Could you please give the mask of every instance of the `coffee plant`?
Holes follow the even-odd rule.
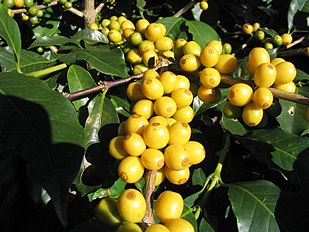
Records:
[[[308,34],[309,0],[276,1],[225,1],[203,0],[181,1],[57,0],[0,0],[0,198],[0,231],[100,231],[193,232],[236,231],[247,232],[308,231],[309,185],[309,45]]]

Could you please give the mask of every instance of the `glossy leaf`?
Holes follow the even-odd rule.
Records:
[[[290,3],[290,5],[287,16],[288,26],[289,30],[290,29],[293,27],[294,23],[294,18],[295,14],[299,11],[303,11],[308,13],[309,11],[309,5],[307,0],[292,0]]]
[[[209,224],[203,217],[202,219],[199,226],[199,231],[208,232],[215,232]]]
[[[30,177],[38,184],[48,192],[60,221],[65,225],[66,223],[66,217],[67,193],[79,169],[84,149],[84,135],[83,130],[78,121],[77,115],[71,102],[64,97],[59,93],[52,90],[43,82],[37,79],[20,74],[11,72],[13,73],[0,73],[0,92],[1,108],[0,115],[1,121],[0,125],[1,137],[7,138],[9,145],[15,147],[18,152],[27,162]],[[32,196],[35,198],[40,196]]]
[[[111,49],[107,46],[102,46],[97,48],[81,49],[75,50],[67,54],[58,55],[59,60],[68,64],[71,64],[77,61],[86,61],[94,68],[102,73],[115,76],[124,77],[128,76],[125,67],[125,61],[123,52],[119,48]]]
[[[111,97],[111,102],[113,103],[114,107],[118,113],[126,117],[127,117],[131,116],[130,107],[130,102],[129,104],[128,100],[122,98],[115,95],[109,97]]]
[[[0,16],[1,14],[0,21],[0,36],[4,38],[8,45],[13,51],[16,57],[17,64],[19,64],[20,55],[21,51],[21,36],[20,31],[18,25],[14,19],[8,15],[7,8],[3,6],[5,5],[0,4]]]
[[[258,232],[262,231],[267,232],[273,232],[280,231],[274,213],[278,198],[280,193],[280,189],[272,183],[268,181],[264,180],[259,180],[255,181],[234,183],[229,185],[228,196],[231,202],[232,208],[237,220],[238,231]]]
[[[273,162],[283,169],[289,171],[293,170],[294,166],[295,166],[296,162],[304,168],[309,170],[309,166],[307,162],[305,157],[301,157],[299,156],[304,150],[309,148],[309,138],[305,137],[296,136],[292,134],[286,132],[280,128],[273,129],[267,129],[257,130],[253,132],[249,137],[258,141],[262,141],[267,143],[273,146],[275,150],[272,153],[273,158]]]
[[[198,231],[197,228],[197,222],[193,213],[192,214],[192,210],[189,206],[185,205],[184,204],[184,208],[181,216],[184,220],[185,219],[191,223],[194,228],[194,231]]]
[[[76,65],[71,65],[69,69],[68,68],[67,77],[68,81],[69,89],[71,93],[90,88],[96,86],[96,84],[93,79],[89,72],[80,66]],[[89,100],[88,96],[84,98],[80,99],[73,102],[74,105],[77,111],[80,107],[81,107],[85,105]]]
[[[206,177],[204,171],[200,168],[196,169],[194,169],[194,171],[192,175],[192,184],[194,185],[198,185],[203,186],[206,180]]]
[[[90,44],[93,44],[101,42],[102,43],[108,43],[109,41],[107,37],[102,33],[99,31],[89,29],[85,29],[78,32],[71,37],[72,40],[76,40],[77,41],[82,40]]]
[[[63,45],[67,43],[72,43],[72,41],[71,39],[64,36],[44,36],[37,38],[29,47],[29,49],[42,46],[43,47],[54,46],[58,46]]]
[[[183,25],[185,21],[185,19],[178,17],[165,17],[167,18],[159,19],[157,22],[164,24],[167,30],[166,33],[166,35],[171,36],[175,40],[180,37],[179,36],[183,30],[181,28]]]
[[[45,22],[44,26],[38,25],[37,27],[33,28],[33,31],[36,38],[39,38],[45,36],[49,36],[53,35],[57,32],[60,25],[60,20],[53,20],[49,19]]]
[[[191,33],[193,38],[192,40],[196,41],[202,47],[203,47],[209,42],[212,40],[221,40],[219,36],[215,30],[212,27],[205,23],[199,21],[189,20],[188,20],[185,22],[188,27],[188,28],[189,33]]]

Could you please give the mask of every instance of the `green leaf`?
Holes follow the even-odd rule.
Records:
[[[160,19],[156,22],[164,24],[166,28],[167,29],[166,34],[167,35],[175,40],[180,36],[183,30],[182,31],[182,26],[185,21],[183,18],[177,17],[165,17],[167,18]]]
[[[52,203],[61,222],[65,225],[67,216],[66,211],[68,191],[79,169],[84,150],[84,134],[75,110],[70,101],[57,92],[52,90],[43,82],[37,79],[20,74],[11,72],[13,73],[0,73],[0,102],[1,107],[0,116],[1,120],[0,127],[0,138],[6,138],[9,146],[26,160],[30,177],[40,186],[47,191],[52,200]],[[31,196],[35,199],[42,197],[42,196]]]
[[[82,40],[90,44],[95,44],[100,42],[101,43],[109,43],[109,41],[108,39],[104,34],[99,31],[89,29],[85,29],[80,31],[79,31],[71,37],[72,40],[76,40],[77,41]]]
[[[199,169],[194,169],[192,177],[192,184],[194,185],[198,185],[203,186],[206,180],[206,177],[204,171],[203,172],[202,168],[197,168]]]
[[[58,55],[59,60],[68,64],[72,64],[73,63],[81,60],[86,61],[94,68],[100,72],[105,74],[123,77],[129,76],[128,75],[125,68],[125,60],[124,55],[121,49],[117,48],[111,49],[107,46],[102,46],[95,48],[83,49],[75,50],[67,54]]]
[[[113,95],[111,96],[110,96],[112,104],[113,102],[114,107],[118,113],[126,117],[132,116],[131,115],[130,108],[130,104],[127,100],[117,96]]]
[[[42,26],[42,24],[39,25],[34,28],[33,27],[33,32],[35,36],[35,38],[39,38],[45,36],[50,36],[55,34],[56,33],[57,33],[61,21],[59,20],[54,20],[48,19],[47,21],[46,19],[44,26]]]
[[[308,1],[309,0],[292,0],[290,3],[290,5],[287,16],[288,26],[289,30],[291,30],[294,25],[294,18],[295,14],[299,11],[303,11],[303,8],[305,12],[308,11],[309,6]]]
[[[203,218],[202,219],[199,226],[199,231],[208,232],[215,232],[207,221]]]
[[[71,39],[64,36],[43,36],[38,38],[29,46],[28,50],[36,47],[41,47],[58,46],[63,45],[68,43],[72,43],[72,41]]]
[[[189,20],[188,20],[184,23],[188,26],[188,30],[192,35],[192,40],[196,41],[201,47],[203,47],[209,42],[212,40],[221,40],[219,36],[213,28],[207,24],[199,21]]]
[[[265,129],[253,131],[249,137],[258,141],[262,141],[267,143],[273,146],[275,150],[272,152],[273,158],[273,162],[283,169],[289,171],[293,170],[296,162],[307,169],[309,169],[309,166],[306,161],[306,157],[298,157],[303,151],[309,147],[309,138],[305,137],[296,136],[292,134],[286,132],[280,128],[271,129]]]
[[[280,192],[280,189],[272,183],[268,181],[264,180],[259,180],[255,181],[234,183],[229,185],[228,195],[231,202],[232,208],[237,220],[238,231],[258,232],[262,231],[267,232],[273,232],[280,231],[274,214],[275,209]]]
[[[0,36],[4,38],[8,45],[14,52],[16,60],[16,66],[18,70],[19,68],[19,64],[21,49],[21,36],[20,31],[18,25],[14,19],[8,15],[8,10],[4,5],[0,4],[0,16],[1,14],[0,21]]]
[[[86,121],[85,127],[86,143],[86,148],[93,144],[98,143],[100,142],[99,133],[100,129],[105,125],[113,123],[119,123],[119,120],[118,115],[113,105],[110,100],[111,99],[106,98],[105,94],[98,94],[92,101],[91,106],[92,106],[89,110],[89,115]]]
[[[122,193],[125,188],[126,184],[123,180],[119,178],[119,179],[115,181],[113,185],[108,189],[109,195],[112,198],[118,198],[121,193]]]
[[[29,73],[34,71],[41,70],[45,68],[47,68],[55,64],[54,60],[48,60],[43,57],[35,52],[29,51],[22,49],[21,52],[20,66],[21,70],[25,73]],[[8,72],[15,71],[16,69],[16,64],[14,61],[14,55],[12,51],[9,47],[3,47],[5,48],[0,48],[0,57],[2,69],[3,72]]]
[[[96,86],[96,84],[93,79],[90,73],[86,70],[80,66],[76,65],[71,65],[69,69],[68,68],[67,77],[68,81],[69,89],[71,93],[90,88]],[[80,107],[81,107],[85,105],[89,100],[88,96],[84,98],[80,99],[73,102],[74,105],[77,111]]]

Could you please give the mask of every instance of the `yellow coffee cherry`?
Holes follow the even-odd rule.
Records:
[[[200,81],[204,87],[209,88],[214,88],[218,86],[220,84],[221,80],[221,76],[218,70],[214,68],[205,68],[199,73]]]
[[[206,152],[204,147],[200,142],[194,141],[189,141],[183,145],[185,149],[188,153],[190,156],[190,165],[193,165],[201,163],[205,158],[206,156]]]
[[[174,144],[167,146],[164,151],[165,164],[171,169],[176,170],[181,170],[187,167],[189,167],[190,161],[190,157],[187,151],[185,151],[184,147],[181,145],[177,144]]]
[[[121,25],[123,21],[127,20],[127,17],[123,15],[122,15],[118,17],[117,20],[120,25]]]
[[[176,103],[173,98],[172,98],[168,96],[163,96],[154,101],[154,111],[156,115],[162,116],[166,118],[172,117],[175,113],[177,109],[177,107]]]
[[[208,45],[206,46],[210,46],[214,48],[215,48],[219,55],[223,54],[222,53],[223,48],[222,46],[222,42],[218,40],[212,40],[206,44]]]
[[[142,55],[137,48],[132,48],[134,49],[129,49],[131,50],[127,53],[126,58],[126,60],[131,64],[136,65],[134,64],[138,64],[142,62]]]
[[[282,62],[276,65],[275,67],[277,71],[277,74],[275,82],[277,84],[285,84],[293,81],[296,76],[297,72],[297,71],[293,63],[285,61],[286,62]]]
[[[148,67],[143,64],[137,64],[133,66],[133,71],[132,69],[133,75],[135,75],[140,74],[146,71],[147,69],[148,71]]]
[[[252,99],[253,95],[253,91],[251,87],[248,85],[244,83],[238,83],[231,86],[228,91],[228,96],[227,96],[230,103],[236,106],[244,106],[248,104]]]
[[[161,169],[164,165],[165,161],[164,163],[165,158],[163,153],[160,150],[152,148],[148,148],[142,153],[141,157],[141,161],[144,167],[149,170],[157,170]]]
[[[117,205],[118,211],[120,215],[124,220],[128,222],[135,223],[141,222],[146,213],[146,201],[142,193],[139,191],[135,189],[130,188],[125,190],[124,190],[120,195],[117,201]],[[125,231],[130,231],[128,230],[122,230]]]
[[[136,133],[142,135],[144,128],[144,127],[148,125],[149,123],[147,119],[141,115],[137,114],[134,114],[127,118],[125,125],[126,133],[128,134],[132,133]]]
[[[188,106],[192,103],[193,99],[193,95],[191,91],[187,89],[183,88],[178,88],[180,89],[175,89],[171,94],[171,98],[174,100],[177,106],[177,108],[181,108],[187,106]]]
[[[190,41],[186,43],[183,46],[183,54],[192,54],[199,57],[201,52],[201,48],[199,44],[197,42],[193,41]]]
[[[118,126],[117,130],[117,134],[120,136],[125,136],[127,134],[125,129],[125,125],[126,121],[122,121]]]
[[[149,226],[145,231],[146,232],[169,232],[171,231],[164,226],[165,225],[159,224],[153,224]]]
[[[137,114],[141,115],[148,119],[153,115],[154,109],[153,102],[151,100],[147,99],[141,99],[134,104],[132,108],[132,114],[136,113]]]
[[[273,64],[269,63],[263,63],[257,67],[254,73],[254,82],[256,86],[261,87],[270,87],[275,82],[277,74],[277,72],[276,68]]]
[[[242,118],[244,123],[248,126],[252,127],[256,126],[262,121],[263,115],[263,109],[255,105],[253,101],[252,101],[246,105],[245,106],[242,112]]]
[[[277,57],[272,59],[271,59],[270,63],[274,65],[275,66],[280,63],[282,62],[286,62],[285,61],[283,58]]]
[[[127,156],[121,160],[118,166],[118,174],[119,176],[124,182],[129,183],[134,183],[136,182],[143,176],[144,172],[144,167],[141,161],[140,157],[132,156]]]
[[[139,82],[132,82],[127,86],[126,90],[126,94],[129,99],[134,102],[146,98],[143,93],[141,89],[141,83]]]
[[[159,39],[165,35],[166,29],[163,28],[162,24],[156,23],[150,23],[145,30],[145,35],[146,39],[151,41],[154,42],[155,42]]]
[[[168,127],[169,127],[175,123],[176,121],[177,123],[177,120],[173,118],[167,118],[168,123]]]
[[[198,57],[192,54],[186,54],[182,56],[179,63],[181,68],[185,71],[190,72],[196,71],[200,66],[201,65],[200,60]]]
[[[206,10],[207,10],[209,6],[207,2],[208,1],[200,1],[199,4],[201,9],[205,11]]]
[[[142,60],[144,64],[148,67],[150,67],[154,66],[158,64],[159,60],[157,53],[153,50],[149,50],[142,53]]]
[[[166,126],[159,123],[151,123],[144,129],[143,134],[143,138],[145,142],[146,145],[151,148],[160,149],[164,148],[168,143],[169,139],[169,132],[167,127]]]
[[[149,120],[149,124],[154,123],[159,123],[166,126],[167,128],[169,125],[169,123],[167,118],[159,115],[158,115],[151,117]]]
[[[182,218],[176,218],[178,219],[173,219],[167,222],[165,225],[169,230],[171,232],[193,232],[195,231],[193,225],[188,221]]]
[[[170,51],[166,51],[162,52],[162,55],[166,58],[175,60],[175,55],[173,51],[169,50]]]
[[[111,30],[110,30],[108,34],[108,38],[111,42],[116,43],[120,43],[122,40],[122,36],[120,32],[117,30],[113,29]]]
[[[186,168],[181,170],[177,170],[171,169],[166,165],[165,164],[164,169],[165,176],[168,180],[168,181],[172,183],[172,184],[179,185],[185,184],[188,180],[190,176],[190,171],[189,167]]]
[[[283,46],[287,46],[292,43],[293,39],[292,35],[288,33],[285,33],[281,35],[282,39],[282,44]]]
[[[155,47],[158,51],[163,52],[168,51],[172,49],[174,45],[174,41],[171,38],[164,36],[160,38],[154,43]]]
[[[144,34],[147,27],[150,23],[147,19],[143,18],[138,20],[137,21],[135,25],[136,31],[140,32],[140,33]]]
[[[205,103],[210,103],[218,101],[220,99],[221,95],[220,89],[216,88],[206,88],[205,86],[201,85],[198,89],[198,95],[199,99]]]
[[[183,50],[183,49],[184,46],[187,42],[188,41],[182,38],[178,38],[174,43],[174,48],[173,48],[176,60],[177,59],[178,59],[182,57],[184,55]]]
[[[180,218],[184,208],[184,201],[182,197],[179,193],[170,190],[166,190],[159,194],[159,195],[156,202],[155,209],[155,213],[158,218],[161,222],[165,223],[172,219]]]
[[[187,143],[189,140],[191,136],[191,128],[189,124],[185,122],[177,121],[176,122],[172,124],[169,128],[169,133],[170,135],[169,142],[168,142],[170,145],[175,144],[183,145]]]
[[[148,40],[143,40],[138,46],[138,48],[140,52],[140,53],[144,54],[143,53],[148,51],[151,50],[155,50],[155,46],[153,42]]]
[[[123,36],[127,41],[129,39],[130,35],[134,33],[136,31],[132,28],[126,28],[123,32]]]
[[[249,23],[245,23],[244,25],[243,23],[242,29],[245,34],[252,34],[253,30],[253,26]]]
[[[268,88],[264,87],[260,87],[255,90],[253,94],[253,100],[254,104],[263,109],[267,109],[268,108],[272,105],[273,101],[273,95],[271,91]]]
[[[215,48],[211,46],[208,45],[204,47],[201,52],[200,59],[201,62],[204,67],[214,67],[217,63],[219,59],[219,54]]]
[[[235,56],[231,54],[222,54],[224,55],[220,55],[219,59],[216,65],[215,64],[215,69],[216,69],[222,74],[226,74],[228,75],[233,73],[236,69],[238,65],[238,64],[237,60]]]
[[[129,155],[134,156],[140,156],[145,149],[146,149],[146,145],[142,136],[136,133],[130,133],[125,136],[123,140],[123,147],[124,149]]]
[[[95,207],[95,211],[94,212],[96,219],[105,225],[110,226],[108,227],[116,228],[120,226],[123,222],[123,220],[119,214],[118,212],[117,205],[117,200],[113,198],[105,197],[104,199],[103,197]]]
[[[260,23],[256,22],[253,24],[253,32],[255,32],[259,30],[260,28]]]
[[[91,23],[89,27],[89,29],[94,30],[99,30],[99,26],[94,22],[95,23]]]
[[[122,31],[123,31],[128,28],[130,28],[134,30],[135,30],[135,26],[133,22],[130,20],[126,20],[121,23],[121,27],[120,27]]]
[[[193,120],[194,116],[194,112],[191,106],[187,106],[180,108],[176,110],[175,114],[173,116],[174,119],[178,121],[190,123]]]
[[[175,89],[181,88],[190,89],[190,82],[188,78],[186,76],[178,74],[177,76],[176,74],[176,80]]]
[[[110,155],[116,159],[120,160],[128,156],[128,154],[124,148],[123,145],[123,141],[125,136],[115,136],[109,143],[109,149],[108,151]]]
[[[294,82],[292,82],[294,81],[283,84],[274,84],[273,87],[280,90],[292,93],[295,93],[296,91],[296,86]]]
[[[160,76],[158,72],[154,69],[148,69],[143,75],[143,79],[146,79],[152,77],[150,78],[155,78],[159,79]]]
[[[115,232],[126,232],[130,231],[137,232],[143,232],[143,231],[139,225],[135,223],[130,223],[131,222],[127,223],[124,223],[119,226]]]
[[[176,82],[177,81],[176,74],[170,71],[164,71],[164,72],[160,74],[159,79],[162,84],[163,84],[164,90],[164,94],[168,94],[172,92],[175,88]]]
[[[148,99],[155,100],[163,96],[164,92],[164,88],[162,83],[157,78],[149,77],[151,78],[143,79],[141,87],[143,93]]]
[[[270,56],[268,52],[265,48],[261,47],[254,47],[250,52],[248,58],[248,62],[250,63],[252,71],[252,73],[249,73],[253,75],[254,72],[257,66],[258,67],[260,64],[265,63],[270,63]]]
[[[109,25],[108,26],[109,29],[111,30],[115,30],[119,31],[120,27],[120,23],[117,21],[111,21]]]

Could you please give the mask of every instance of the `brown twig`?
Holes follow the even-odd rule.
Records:
[[[285,47],[288,49],[302,42],[305,38],[305,36],[303,36],[298,39],[294,41],[290,44]]]
[[[146,213],[143,219],[143,223],[144,223],[148,226],[155,223],[152,210],[152,198],[155,187],[155,183],[156,175],[157,171],[148,171],[149,173],[146,180],[146,191],[145,195],[146,203]]]
[[[175,16],[173,17],[179,17],[186,12],[192,7],[193,7],[196,2],[197,1],[192,1],[186,5],[173,15]]]

